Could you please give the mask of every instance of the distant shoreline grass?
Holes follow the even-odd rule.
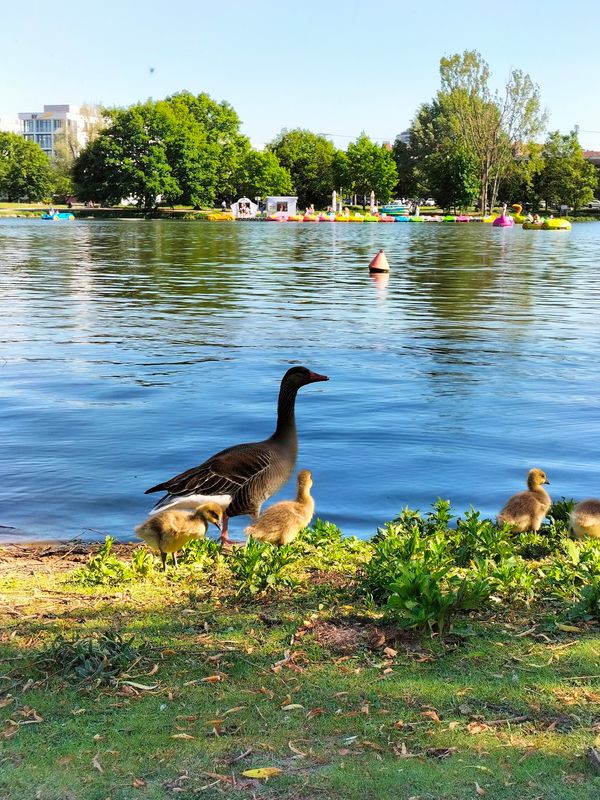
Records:
[[[377,800],[390,797],[449,800],[462,798],[591,800],[599,795],[600,779],[585,753],[600,742],[600,610],[588,593],[600,576],[600,543],[571,542],[565,529],[569,503],[556,504],[540,534],[513,535],[472,512],[455,521],[448,504],[440,500],[427,515],[406,509],[369,543],[345,537],[332,524],[317,522],[286,550],[256,543],[225,554],[213,542],[192,542],[180,559],[180,568],[162,573],[144,547],[104,545],[91,556],[79,554],[76,545],[52,548],[46,561],[41,548],[0,550],[0,795],[4,799],[76,800],[253,797],[280,800]],[[247,771],[264,767],[275,771],[268,781]],[[465,608],[466,589],[480,581]]]

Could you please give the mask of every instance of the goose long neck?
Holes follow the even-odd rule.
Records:
[[[273,439],[286,442],[297,443],[297,435],[295,417],[295,404],[298,387],[282,384],[279,393],[277,412],[277,424]]]

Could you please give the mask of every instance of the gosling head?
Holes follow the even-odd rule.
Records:
[[[544,471],[538,468],[534,468],[529,471],[527,481],[528,488],[531,490],[540,486],[543,484],[551,484],[547,477]]]
[[[197,519],[203,519],[208,524],[213,523],[221,532],[222,526],[223,510],[221,506],[214,502],[209,502],[199,506],[194,512],[192,516]]]
[[[299,489],[310,489],[313,484],[311,471],[307,470],[303,470],[298,473],[297,480],[297,484]]]

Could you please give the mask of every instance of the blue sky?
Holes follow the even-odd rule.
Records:
[[[598,3],[584,0],[574,2],[482,3],[434,0],[373,3],[350,1],[343,3],[249,1],[231,0],[227,3],[180,0],[104,0],[100,3],[30,2],[9,4],[2,9],[0,119],[13,118],[21,111],[38,111],[46,103],[97,103],[123,106],[150,97],[158,99],[179,90],[206,91],[215,99],[230,101],[243,121],[243,131],[260,147],[284,128],[304,127],[331,135],[337,146],[344,146],[364,129],[373,138],[390,140],[407,127],[419,104],[432,98],[439,86],[438,67],[441,55],[477,48],[489,63],[495,80],[500,84],[513,66],[525,70],[540,86],[543,104],[549,109],[549,128],[567,131],[579,123],[582,146],[600,150],[600,49],[598,45]]]

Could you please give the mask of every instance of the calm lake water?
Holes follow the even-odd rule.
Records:
[[[146,488],[198,463],[224,446],[264,438],[272,432],[280,377],[291,364],[299,363],[330,376],[330,382],[302,388],[296,402],[300,449],[297,467],[313,470],[317,515],[340,525],[345,532],[367,537],[407,505],[425,510],[439,496],[451,499],[458,511],[473,505],[492,516],[509,494],[523,487],[527,469],[538,465],[547,471],[556,497],[600,495],[600,224],[575,224],[571,233],[495,229],[488,225],[209,224],[160,221],[82,221],[52,224],[34,220],[1,220],[0,227],[0,526],[1,540],[16,539],[15,527],[33,538],[129,536],[157,497],[142,494]],[[392,268],[388,286],[369,277],[367,264],[379,247],[384,247]],[[234,535],[248,523],[245,517],[231,522]],[[280,492],[279,499],[294,495],[295,480]]]

